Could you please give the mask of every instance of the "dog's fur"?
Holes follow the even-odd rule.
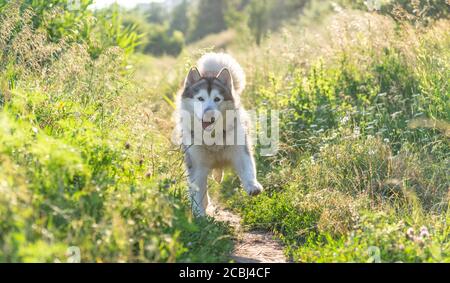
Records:
[[[192,68],[186,77],[184,85],[178,94],[177,109],[177,123],[185,154],[185,163],[188,171],[193,213],[198,216],[204,216],[209,202],[207,190],[207,177],[214,169],[218,180],[223,174],[223,168],[229,165],[235,169],[247,193],[251,195],[259,194],[263,189],[256,177],[255,161],[252,155],[249,133],[249,120],[245,111],[240,102],[240,97],[245,87],[245,74],[240,65],[229,55],[221,53],[208,53],[199,60],[196,67]],[[208,145],[202,140],[195,144],[194,129],[194,123],[201,124],[202,133],[213,131],[219,125],[223,125],[223,143]],[[231,109],[237,116],[227,120],[227,113]],[[188,122],[182,121],[181,112],[189,114]],[[244,138],[242,143],[236,143],[235,137],[242,134]],[[218,115],[223,118],[215,120]]]

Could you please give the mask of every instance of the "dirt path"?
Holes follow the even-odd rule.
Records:
[[[223,208],[215,202],[209,205],[208,214],[217,220],[223,222],[228,222],[230,226],[232,226],[236,234],[235,247],[231,258],[238,263],[283,263],[287,262],[283,252],[283,248],[281,244],[274,239],[274,235],[272,233],[264,231],[244,231],[244,230],[240,223],[242,218],[236,214]]]

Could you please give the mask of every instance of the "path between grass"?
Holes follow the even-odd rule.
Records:
[[[287,262],[286,258],[283,252],[283,247],[279,241],[277,241],[272,233],[265,231],[257,230],[249,231],[245,231],[241,224],[241,220],[240,216],[224,208],[215,201],[209,205],[208,214],[213,217],[218,221],[223,222],[227,222],[233,229],[235,233],[235,246],[231,256],[234,261],[238,263],[283,263]]]

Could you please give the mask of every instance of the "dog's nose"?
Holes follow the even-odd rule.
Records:
[[[213,110],[208,110],[204,112],[203,119],[205,121],[213,123],[216,121],[216,112]]]

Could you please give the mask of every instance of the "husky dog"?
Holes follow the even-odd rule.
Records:
[[[184,150],[186,167],[188,171],[193,213],[198,216],[204,216],[209,202],[209,197],[207,191],[207,180],[210,173],[215,173],[216,180],[221,181],[223,174],[223,168],[227,166],[233,167],[237,173],[248,195],[256,195],[264,190],[257,180],[255,162],[252,154],[249,133],[249,119],[246,112],[240,103],[240,96],[245,87],[245,73],[236,60],[229,55],[221,53],[209,53],[201,57],[196,66],[190,70],[178,95],[176,116],[178,133]],[[205,136],[210,136],[213,142],[207,141]]]

